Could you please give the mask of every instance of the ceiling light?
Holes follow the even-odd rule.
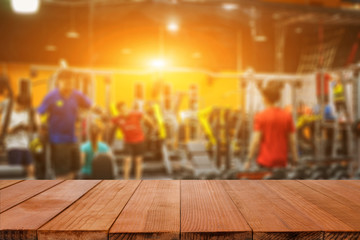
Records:
[[[150,64],[152,67],[160,69],[165,67],[166,65],[166,61],[163,59],[155,59],[153,60],[152,60]]]
[[[68,66],[68,64],[66,60],[67,59],[61,58],[59,61],[60,68],[67,68]]]
[[[57,47],[53,45],[46,45],[45,48],[46,51],[53,52],[57,50]]]
[[[35,13],[38,11],[40,4],[40,0],[11,0],[11,4],[13,11],[15,11],[17,13],[28,14]]]
[[[259,36],[255,36],[254,39],[256,42],[266,42],[267,41],[267,37],[263,35],[257,35]]]
[[[238,9],[238,5],[233,3],[224,3],[223,5],[222,3],[222,8],[228,11],[230,11]]]
[[[177,23],[173,22],[169,23],[167,26],[167,30],[173,32],[177,32],[179,29],[179,25]]]
[[[75,39],[79,38],[79,33],[75,31],[70,31],[66,33],[67,38],[71,38]]]

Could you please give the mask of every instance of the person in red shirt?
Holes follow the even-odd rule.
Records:
[[[332,79],[331,80],[331,75],[328,73],[323,73],[323,76],[322,75],[319,71],[316,75],[316,92],[318,100],[320,101],[322,93],[324,94],[324,98],[328,98],[329,94],[329,86]],[[323,93],[321,89],[321,85],[322,77],[323,77]]]
[[[291,113],[276,106],[276,103],[281,99],[281,83],[274,81],[270,81],[262,91],[263,100],[265,105],[265,110],[257,114],[254,119],[254,130],[251,142],[249,148],[248,156],[244,166],[245,171],[249,169],[252,160],[258,149],[257,164],[261,167],[269,168],[282,167],[286,167],[288,158],[288,146],[290,145],[294,163],[295,165],[298,159],[295,140],[295,129]]]
[[[144,142],[145,138],[141,123],[143,119],[151,125],[154,125],[151,119],[146,115],[139,111],[136,105],[133,110],[128,110],[124,102],[120,102],[116,105],[119,112],[119,115],[113,119],[113,123],[120,128],[124,136],[124,146],[125,155],[123,167],[124,175],[124,179],[129,179],[130,174],[131,162],[131,158],[135,158],[136,170],[135,168],[136,175],[136,179],[141,179],[142,173],[142,163],[144,151]]]

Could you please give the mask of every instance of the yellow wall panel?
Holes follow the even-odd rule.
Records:
[[[134,100],[134,85],[139,82],[144,84],[145,90],[145,96],[146,100],[151,100],[154,88],[158,88],[158,82],[160,81],[164,84],[171,84],[173,93],[180,91],[185,94],[181,105],[181,109],[188,109],[188,99],[189,87],[194,84],[198,86],[199,92],[199,107],[204,108],[208,106],[216,106],[238,108],[240,103],[240,96],[238,90],[238,80],[234,78],[209,78],[206,74],[198,72],[165,72],[161,74],[154,72],[155,73],[141,74],[137,75],[131,74],[113,74],[111,77],[111,85],[109,93],[110,102],[115,103],[119,101],[123,101],[130,107]],[[36,78],[32,79],[33,85],[32,93],[34,106],[38,106],[48,91],[48,80],[54,72],[39,70]],[[11,85],[17,95],[18,89],[18,80],[21,78],[29,78],[30,68],[30,64],[12,63],[3,63],[2,65],[10,77],[11,81]],[[95,94],[94,98],[95,104],[104,107],[106,104],[106,85],[104,76],[97,75],[95,78]]]

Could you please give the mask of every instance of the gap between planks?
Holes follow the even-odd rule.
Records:
[[[5,188],[16,184],[25,180],[0,180],[0,190],[4,189]]]
[[[25,201],[13,208],[0,214],[0,220],[3,223],[0,227],[0,239],[37,239],[37,230],[45,224],[50,221],[65,209],[72,205],[75,201],[79,199],[91,189],[102,181],[96,180],[69,180],[61,183],[52,188],[49,189],[36,196]],[[21,218],[17,217],[21,215]],[[72,191],[67,191],[71,189]]]

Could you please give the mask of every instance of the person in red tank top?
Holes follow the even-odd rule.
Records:
[[[124,179],[129,179],[131,163],[131,159],[134,158],[136,165],[136,170],[135,168],[136,175],[136,179],[141,179],[142,173],[142,163],[144,151],[144,139],[145,141],[144,133],[142,127],[142,120],[144,120],[151,125],[155,125],[149,117],[138,110],[136,106],[134,109],[128,110],[124,102],[120,102],[116,105],[119,112],[119,115],[113,119],[113,123],[119,128],[120,128],[124,136],[124,149],[125,155],[123,163]]]
[[[252,160],[258,149],[257,163],[259,166],[267,168],[286,167],[288,160],[288,148],[290,144],[294,164],[296,164],[298,159],[295,140],[295,128],[291,113],[276,106],[276,103],[281,99],[281,83],[273,81],[270,81],[262,91],[263,99],[266,109],[255,116],[254,121],[254,130],[251,142],[249,148],[248,156],[244,166],[245,171],[249,169]]]

